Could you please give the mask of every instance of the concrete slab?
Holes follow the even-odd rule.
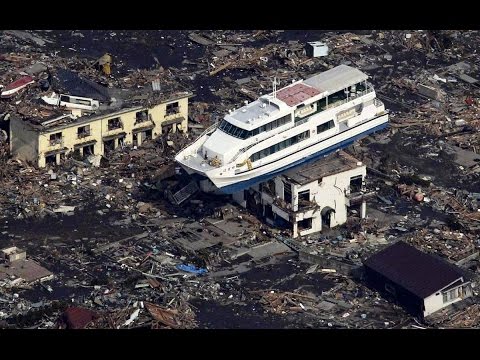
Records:
[[[273,241],[268,243],[257,246],[251,249],[248,253],[253,259],[260,259],[278,254],[289,253],[293,252],[289,247],[282,243],[275,241]]]
[[[452,147],[454,148],[456,156],[455,163],[468,168],[470,167],[474,167],[475,165],[480,164],[480,154],[476,154],[475,152],[462,149],[462,148],[456,146]]]

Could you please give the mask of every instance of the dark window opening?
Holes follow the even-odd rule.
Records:
[[[261,191],[265,192],[270,195],[273,196],[275,196],[276,192],[275,191],[275,184],[274,180],[271,179],[266,182],[261,183]]]
[[[90,125],[86,125],[84,126],[78,127],[77,132],[77,136],[78,138],[82,138],[90,136],[91,132],[90,131]]]
[[[173,102],[175,103],[167,104],[166,107],[166,116],[176,114],[180,112],[179,107],[179,103],[177,102]]]
[[[291,185],[287,183],[284,183],[284,201],[288,204],[292,204],[292,198]]]
[[[299,207],[307,207],[311,205],[310,198],[310,190],[305,190],[307,191],[302,191],[298,193],[298,203]]]
[[[366,90],[366,87],[364,82],[363,82],[356,84],[355,88],[356,92],[362,92]]]
[[[171,125],[162,125],[162,134],[164,135],[170,133],[174,132],[173,131],[173,124],[169,124]]]
[[[350,180],[350,192],[352,193],[356,193],[361,191],[362,189],[363,180],[362,175],[358,175],[360,176],[351,177]]]
[[[251,136],[255,136],[263,132],[269,131],[278,127],[285,125],[291,121],[291,116],[290,114],[277,119],[272,121],[264,125],[250,131],[245,130],[238,127],[223,119],[218,128],[219,129],[227,134],[237,138],[244,139],[250,138]]]
[[[324,98],[320,99],[317,103],[317,109],[320,111],[322,111],[326,109],[326,98]]]
[[[115,140],[113,139],[109,140],[105,140],[104,143],[104,152],[107,154],[115,149]]]
[[[333,120],[331,120],[327,122],[317,126],[317,133],[320,133],[328,130],[334,127],[335,125]]]
[[[333,211],[333,209],[329,209],[327,208],[323,210],[322,211],[321,215],[322,221],[322,226],[329,228],[331,223],[331,215]]]
[[[333,105],[338,102],[340,102],[346,99],[347,99],[347,93],[343,90],[341,90],[329,96],[328,97],[328,103],[329,107]]]
[[[122,128],[122,123],[120,117],[116,117],[108,120],[108,128],[109,132],[111,130]]]
[[[264,209],[265,211],[265,217],[269,219],[272,219],[272,221],[274,217],[273,215],[272,206],[270,205],[265,205]]]
[[[312,218],[307,218],[309,219],[305,219],[298,222],[298,230],[300,231],[307,230],[312,228]]]
[[[45,157],[46,163],[48,165],[55,165],[56,163],[56,156],[55,154],[53,155],[49,155]]]
[[[149,117],[148,116],[148,110],[141,110],[143,111],[136,112],[136,123],[141,123],[147,121]]]
[[[94,145],[92,145],[94,144],[83,147],[83,152],[84,156],[94,155]]]
[[[152,129],[148,130],[147,129],[144,133],[143,138],[143,140],[151,140],[152,138]]]
[[[62,142],[62,132],[58,132],[50,135],[50,144],[51,146],[55,145],[63,143]]]

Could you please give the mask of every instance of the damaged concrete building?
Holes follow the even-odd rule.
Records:
[[[42,109],[33,116],[12,116],[10,123],[10,151],[15,158],[29,162],[39,167],[45,167],[47,163],[59,163],[68,153],[80,158],[92,155],[104,155],[122,145],[140,146],[144,140],[154,139],[163,134],[179,130],[184,132],[188,131],[188,99],[194,94],[178,86],[163,87],[161,92],[159,84],[154,83],[151,88],[140,92],[114,89],[102,89],[102,93],[95,92],[81,93],[90,97],[51,94],[41,99],[54,107],[38,106]]]
[[[288,171],[270,180],[233,195],[234,200],[244,207],[251,210],[264,217],[268,223],[290,230],[294,238],[321,231],[325,227],[329,228],[344,224],[347,220],[348,207],[357,207],[363,219],[366,214],[366,202],[371,194],[366,192],[365,187],[366,166],[347,153],[341,151],[316,161]]]

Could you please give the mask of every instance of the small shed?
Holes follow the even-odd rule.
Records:
[[[312,57],[320,57],[327,56],[329,51],[328,45],[325,43],[320,41],[317,41],[313,42],[308,42],[306,45],[306,52],[307,56]]]

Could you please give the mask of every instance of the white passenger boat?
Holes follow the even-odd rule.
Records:
[[[176,160],[190,174],[198,174],[210,179],[216,187],[225,193],[234,193],[266,180],[288,169],[346,147],[361,138],[385,128],[388,124],[388,114],[382,102],[378,99],[372,85],[367,81],[368,76],[357,69],[345,65],[341,65],[307,79],[295,82],[277,91],[275,85],[272,93],[261,97],[255,101],[227,114],[221,122],[212,126],[191,144],[176,155]]]

